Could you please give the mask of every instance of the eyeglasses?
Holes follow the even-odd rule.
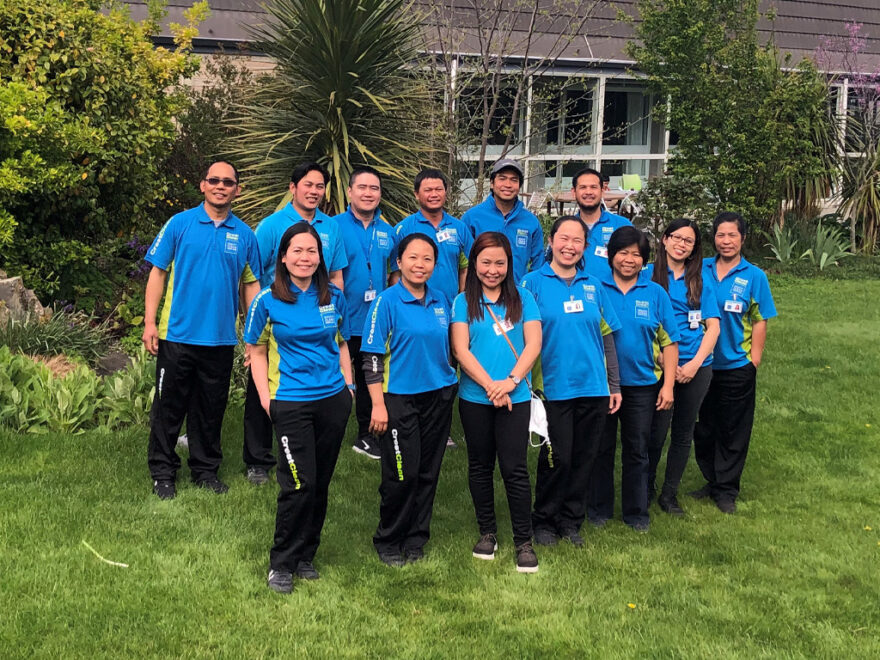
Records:
[[[676,243],[680,243],[688,247],[691,247],[695,245],[695,240],[689,237],[684,237],[680,235],[674,234],[670,234],[667,238],[672,241]]]
[[[204,179],[206,183],[212,186],[216,186],[222,183],[226,187],[234,187],[238,185],[236,180],[229,178],[209,177]]]

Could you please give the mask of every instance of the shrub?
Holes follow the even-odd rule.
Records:
[[[41,318],[31,315],[22,320],[9,319],[5,326],[0,327],[0,344],[7,346],[13,352],[26,354],[75,356],[94,366],[106,353],[111,342],[108,321],[97,322],[95,318],[80,312],[58,309],[50,316]]]

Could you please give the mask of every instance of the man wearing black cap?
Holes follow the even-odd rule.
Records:
[[[543,265],[544,261],[544,238],[540,224],[536,216],[527,209],[519,198],[519,193],[524,179],[524,172],[521,165],[513,159],[503,158],[494,163],[490,173],[490,194],[485,201],[464,213],[462,221],[475,237],[486,231],[496,231],[505,234],[510,241],[513,258],[513,274],[518,283],[526,273]]]

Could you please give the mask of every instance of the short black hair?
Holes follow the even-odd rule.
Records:
[[[612,233],[607,244],[608,260],[610,266],[616,253],[625,248],[635,244],[638,248],[643,261],[647,263],[650,256],[650,246],[648,238],[642,231],[631,225],[626,225],[619,228]]]
[[[414,180],[414,192],[418,192],[421,184],[425,179],[438,179],[442,181],[444,188],[448,190],[448,181],[446,176],[439,169],[433,168],[427,168],[420,171],[416,176]]]
[[[354,168],[349,178],[348,187],[352,187],[357,177],[362,174],[371,174],[378,178],[380,187],[382,187],[382,178],[379,172],[374,167],[363,165],[365,166],[359,166]]]
[[[572,178],[572,188],[576,189],[578,182],[579,178],[584,175],[591,175],[596,176],[601,186],[602,182],[603,182],[602,175],[598,170],[589,167],[585,167],[576,172]]]
[[[320,172],[323,178],[325,185],[329,182],[330,176],[328,171],[321,165],[313,161],[308,161],[301,163],[294,168],[291,175],[291,183],[297,185],[309,172],[314,171]]]
[[[222,163],[228,165],[233,170],[234,174],[234,178],[237,184],[239,181],[239,173],[235,165],[230,162],[226,160],[217,160],[212,162],[205,168],[204,172],[203,179],[206,179],[210,170],[213,165]]]
[[[422,240],[432,246],[435,260],[436,261],[438,254],[438,248],[434,240],[433,240],[426,234],[419,232],[415,232],[406,236],[399,242],[397,252],[397,258],[401,260],[405,251],[409,244],[416,240]],[[436,177],[427,177],[430,178],[438,178]]]
[[[731,211],[726,211],[718,214],[714,219],[712,225],[713,234],[717,233],[718,227],[723,223],[732,222],[736,223],[738,229],[741,236],[744,238],[747,232],[747,224],[744,218],[738,213]]]

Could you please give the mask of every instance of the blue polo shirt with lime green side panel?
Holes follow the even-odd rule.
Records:
[[[505,380],[511,373],[517,360],[500,329],[487,310],[490,306],[517,352],[521,356],[525,344],[523,323],[542,320],[537,304],[532,294],[527,289],[518,288],[522,303],[522,317],[515,325],[506,320],[506,309],[502,302],[491,303],[483,296],[482,302],[483,319],[475,319],[469,322],[467,312],[467,303],[464,292],[457,295],[453,305],[452,316],[452,323],[463,323],[469,326],[469,350],[493,380]],[[479,404],[492,405],[483,388],[479,385],[462,369],[460,381],[459,397],[464,400]],[[531,400],[527,384],[524,380],[510,393],[511,403],[521,403]]]
[[[614,338],[620,371],[621,386],[640,386],[657,384],[663,374],[661,355],[662,349],[679,340],[677,325],[669,295],[660,285],[652,281],[646,271],[642,271],[634,285],[624,294],[618,287],[611,274],[602,281],[602,285],[621,325],[614,333]]]
[[[703,340],[706,329],[705,320],[711,318],[719,318],[720,314],[716,300],[713,284],[704,279],[699,307],[695,307],[689,302],[687,286],[684,275],[677,280],[672,270],[668,268],[668,294],[672,305],[679,336],[679,366],[684,365],[695,357]],[[654,264],[649,264],[645,271],[649,279],[653,278]],[[714,360],[711,352],[700,366],[710,366]]]
[[[360,336],[370,305],[375,296],[387,288],[388,278],[392,264],[396,264],[397,235],[392,226],[382,219],[381,212],[378,208],[367,227],[352,213],[350,205],[346,211],[332,218],[337,222],[344,247],[347,264],[343,269],[344,293],[348,306],[352,335]]]
[[[313,401],[333,396],[346,386],[340,365],[338,339],[349,339],[349,325],[347,321],[346,302],[341,290],[330,284],[331,302],[323,306],[319,304],[317,288],[313,282],[309,289],[302,291],[294,287],[297,298],[295,303],[284,302],[273,296],[269,287],[264,289],[253,299],[245,324],[244,339],[247,344],[268,346],[269,378],[270,398],[283,401]]]
[[[538,306],[542,322],[542,347],[541,356],[533,372],[533,388],[542,390],[548,400],[558,400],[609,395],[603,338],[619,328],[619,322],[599,281],[584,271],[578,270],[570,285],[558,276],[547,262],[539,270],[526,274],[521,285],[533,294]]]
[[[718,280],[715,257],[705,258],[703,264],[703,279],[712,283],[720,313],[721,334],[715,348],[713,366],[713,370],[730,370],[744,366],[751,361],[752,333],[754,324],[777,316],[777,312],[766,275],[761,269],[741,257],[738,265],[732,269],[723,279]]]
[[[289,227],[304,220],[290,202],[281,209],[263,219],[256,228],[256,234],[263,261],[260,282],[263,287],[269,286],[274,280],[275,263],[282,236]],[[323,255],[328,272],[342,270],[347,264],[344,248],[336,220],[316,208],[314,219],[310,223],[321,238]]]
[[[261,260],[257,241],[253,231],[242,221],[230,212],[223,222],[215,224],[202,205],[179,213],[169,219],[157,235],[144,259],[152,265],[168,272],[165,297],[158,325],[159,338],[166,341],[205,346],[236,345],[238,341],[235,326],[239,302],[239,284],[255,282],[261,275]]]
[[[633,224],[627,219],[603,209],[599,218],[589,231],[588,244],[584,249],[585,271],[601,280],[610,275],[611,271],[608,261],[607,244],[613,232],[620,227]]]
[[[461,221],[445,212],[437,228],[419,211],[402,220],[396,227],[398,243],[407,236],[413,233],[423,233],[430,237],[438,247],[438,256],[434,271],[429,281],[435,292],[443,295],[447,309],[451,308],[452,302],[459,291],[459,270],[468,266],[468,258],[473,242],[473,236]],[[398,270],[395,260],[393,269]]]
[[[517,199],[512,210],[505,216],[497,206],[494,196],[490,194],[486,200],[464,213],[461,219],[471,232],[474,238],[487,231],[502,232],[510,242],[513,260],[513,272],[515,280],[519,282],[527,272],[540,268],[544,263],[544,238],[540,223],[537,217],[527,209],[521,200]]]
[[[410,395],[436,390],[453,384],[457,381],[455,371],[449,364],[450,353],[449,336],[450,311],[444,296],[432,287],[426,287],[424,299],[416,299],[400,282],[378,295],[371,305],[363,330],[361,352],[383,356],[383,391],[391,394]]]

